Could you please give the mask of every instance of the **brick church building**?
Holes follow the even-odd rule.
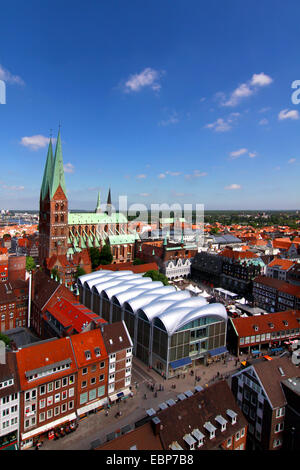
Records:
[[[94,212],[71,213],[68,209],[68,201],[65,181],[60,131],[59,130],[54,156],[53,153],[52,142],[50,138],[40,195],[39,232],[39,264],[49,272],[56,271],[63,283],[69,286],[74,282],[74,277],[79,266],[87,273],[91,273],[91,262],[89,254],[89,248],[94,247],[100,250],[105,243],[109,243],[113,257],[113,263],[131,262],[134,257],[134,247],[138,234],[128,232],[128,222],[126,216],[121,213],[114,212],[111,202],[111,193],[109,192],[105,211],[102,211],[100,203],[100,194],[98,194],[97,206]]]

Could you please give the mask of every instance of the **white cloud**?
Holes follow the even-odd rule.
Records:
[[[291,110],[285,109],[281,111],[280,112],[278,115],[278,120],[282,120],[289,119],[295,120],[299,119],[299,112],[296,110]]]
[[[166,126],[174,124],[177,124],[179,121],[178,114],[175,112],[173,112],[168,119],[164,120],[162,120],[158,123],[160,127],[161,126]]]
[[[125,92],[137,92],[146,87],[150,87],[153,91],[159,91],[161,87],[159,81],[162,73],[151,68],[145,68],[141,73],[132,75],[128,79],[125,84]]]
[[[232,151],[229,155],[231,159],[235,159],[248,152],[247,148],[242,148],[235,151]]]
[[[64,171],[67,173],[74,173],[75,169],[74,165],[70,163],[66,163],[65,165],[64,163]]]
[[[147,175],[145,174],[140,174],[136,176],[136,178],[141,179],[145,179]]]
[[[207,173],[205,172],[200,172],[200,170],[194,170],[193,173],[189,174],[186,174],[185,177],[186,179],[190,179],[202,177],[207,176]]]
[[[268,119],[264,118],[259,121],[259,125],[267,125],[269,123]]]
[[[290,164],[292,164],[296,162],[296,158],[292,158],[287,162]]]
[[[236,190],[241,189],[241,185],[237,184],[232,184],[230,185],[225,187],[224,189],[227,190]]]
[[[139,195],[142,197],[146,197],[150,196],[150,193],[140,193]]]
[[[24,85],[25,83],[21,77],[17,75],[13,75],[0,64],[0,79],[7,83],[12,84]]]
[[[50,138],[42,135],[34,135],[32,136],[28,136],[22,137],[20,144],[31,149],[32,150],[38,150],[47,146],[49,143]]]
[[[273,81],[273,79],[269,76],[263,73],[259,73],[261,74],[253,74],[251,81],[251,85],[254,86],[265,86],[271,84]]]
[[[220,100],[222,106],[226,106],[233,107],[239,104],[241,100],[248,97],[252,95],[261,87],[266,86],[272,83],[273,79],[267,75],[263,73],[257,74],[253,74],[252,78],[248,82],[240,84],[230,95],[228,99],[226,99],[225,94],[221,92],[216,95]]]
[[[250,158],[254,158],[258,155],[257,154],[256,152],[249,152],[249,154],[248,154]]]
[[[2,185],[3,189],[10,191],[23,191],[25,189],[24,186],[18,186],[14,185],[10,186],[6,185]]]
[[[218,118],[215,122],[205,125],[205,128],[212,129],[216,131],[217,132],[226,132],[230,130],[232,126],[226,121],[222,118]]]
[[[166,175],[167,174],[171,176],[178,176],[182,173],[177,171],[176,172],[172,171],[166,171]]]
[[[163,179],[167,176],[163,173],[160,173],[158,176],[159,179]]]
[[[240,115],[241,114],[237,112],[233,112],[228,115],[224,120],[224,118],[220,118],[215,121],[204,126],[206,128],[214,130],[216,132],[225,132],[229,131],[232,127],[232,126],[237,120],[237,119]]]

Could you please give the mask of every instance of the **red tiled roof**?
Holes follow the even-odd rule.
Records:
[[[83,305],[79,303],[70,301],[64,298],[57,300],[57,294],[56,297],[56,302],[52,305],[48,305],[46,310],[54,317],[56,318],[63,327],[67,328],[70,333],[74,329],[77,333],[81,332],[86,322],[90,323],[94,320],[97,324],[106,322],[93,312]]]
[[[62,338],[60,339],[55,339],[31,344],[31,345],[18,350],[16,353],[20,382],[21,390],[27,390],[35,387],[49,380],[49,376],[30,381],[28,381],[25,374],[28,372],[48,366],[50,366],[63,360],[71,359],[71,363],[70,368],[62,370],[51,374],[51,380],[54,380],[66,374],[66,370],[69,375],[76,371],[76,363],[70,340],[70,338]]]
[[[270,333],[275,331],[288,330],[292,329],[299,328],[299,323],[297,318],[300,318],[300,311],[290,310],[286,311],[248,317],[230,318],[239,337],[252,336],[264,333]],[[258,328],[257,332],[254,328],[255,324]],[[274,324],[273,328],[269,325]],[[284,321],[288,323],[285,325]]]
[[[105,345],[101,331],[99,328],[93,330],[75,335],[71,336],[71,340],[74,350],[78,366],[79,367],[83,367],[96,360],[104,360],[108,358],[108,354]],[[89,351],[92,358],[88,359],[86,358],[85,351]],[[100,356],[97,356],[95,351],[96,347],[100,349]]]
[[[99,267],[95,269],[97,270],[105,269],[115,271],[130,270],[134,273],[143,273],[150,270],[157,270],[159,269],[157,263],[152,262],[154,263],[147,263],[140,265],[134,265],[131,263],[122,263],[99,266]]]
[[[247,251],[240,251],[229,249],[224,249],[223,251],[219,253],[219,256],[222,256],[227,258],[236,259],[246,259],[257,258],[258,256],[254,253],[250,251],[246,250]]]
[[[300,286],[293,285],[283,281],[269,277],[261,275],[256,277],[253,281],[255,283],[259,283],[277,289],[278,291],[287,293],[296,297],[300,297]]]
[[[296,263],[290,260],[280,258],[276,258],[268,264],[268,267],[278,267],[282,270],[287,270],[291,268],[291,267]]]

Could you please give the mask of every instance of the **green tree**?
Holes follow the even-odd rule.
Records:
[[[169,283],[167,277],[163,274],[155,270],[149,270],[142,276],[145,277],[149,277],[154,281],[160,281],[165,285],[169,285]]]
[[[92,269],[94,269],[98,267],[100,263],[100,251],[98,248],[92,247],[89,249],[89,253],[92,265]]]
[[[9,337],[5,335],[0,332],[0,340],[4,342],[6,346],[9,346],[11,342],[11,339]]]
[[[78,266],[76,272],[74,276],[75,278],[76,279],[81,276],[85,275],[86,273],[84,269],[80,266]]]
[[[26,269],[29,273],[30,272],[36,268],[36,264],[34,260],[31,256],[27,256],[26,259]]]
[[[113,257],[111,251],[110,245],[107,243],[105,243],[102,248],[100,254],[100,265],[103,264],[111,264]]]
[[[216,227],[214,227],[210,230],[210,234],[217,234],[219,231],[220,230]]]
[[[134,259],[132,264],[135,265],[140,265],[145,264],[145,262],[139,258],[136,258]]]
[[[60,276],[58,271],[57,268],[53,268],[51,271],[51,275],[52,273],[54,280],[56,277],[59,281],[60,280]]]

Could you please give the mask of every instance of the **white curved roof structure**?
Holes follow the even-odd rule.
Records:
[[[167,332],[170,336],[185,325],[190,322],[197,319],[202,317],[213,316],[219,319],[220,318],[227,322],[227,313],[226,309],[223,304],[218,303],[214,303],[201,306],[200,308],[190,307],[169,308],[157,317],[163,324]]]
[[[112,299],[113,302],[116,301],[122,306],[124,302],[134,298],[143,293],[148,294],[146,293],[151,293],[153,290],[158,288],[163,287],[163,285],[161,281],[152,281],[148,286],[144,285],[138,286],[134,289],[130,289],[119,294],[114,295]]]
[[[78,283],[83,286],[85,282],[86,282],[93,279],[98,277],[100,272],[104,274],[106,274],[112,271],[104,270],[103,271],[88,273],[90,274],[81,275],[83,276],[78,277]]]
[[[101,291],[103,290],[102,287],[103,286],[107,287],[107,283],[113,283],[110,285],[117,285],[117,284],[121,285],[125,283],[134,281],[140,279],[140,276],[132,273],[125,276],[113,276],[105,275],[98,279],[98,283],[94,278],[93,280],[88,282],[93,293],[97,292],[100,296]]]
[[[102,276],[98,276],[94,278],[88,280],[84,282],[83,286],[88,289],[91,290],[92,290],[93,286],[99,284],[100,282],[104,282],[104,280],[114,279],[113,278],[113,277],[105,273],[103,273]]]
[[[159,298],[164,297],[164,295],[176,291],[174,287],[170,286],[163,286],[156,289],[151,290],[149,293],[143,293],[125,302],[124,303],[124,307],[126,310],[127,305],[131,308],[134,313],[136,313],[138,309],[139,309],[153,301]]]
[[[138,309],[137,314],[139,315],[144,314],[147,318],[150,323],[156,316],[157,316],[172,305],[177,303],[177,300],[187,298],[191,294],[186,291],[176,291],[166,295],[161,296],[150,303],[143,308]]]
[[[114,295],[118,295],[117,294],[133,288],[143,288],[146,292],[146,288],[151,287],[151,283],[150,282],[146,280],[150,278],[143,278],[139,279],[135,279],[129,280],[125,282],[121,281],[117,284],[111,287],[105,288],[103,289],[101,294],[105,293],[105,294],[110,300]],[[145,281],[143,282],[139,282],[143,280],[141,279],[145,279]],[[98,288],[98,285],[94,287]],[[99,285],[99,286],[101,290],[101,285]]]

